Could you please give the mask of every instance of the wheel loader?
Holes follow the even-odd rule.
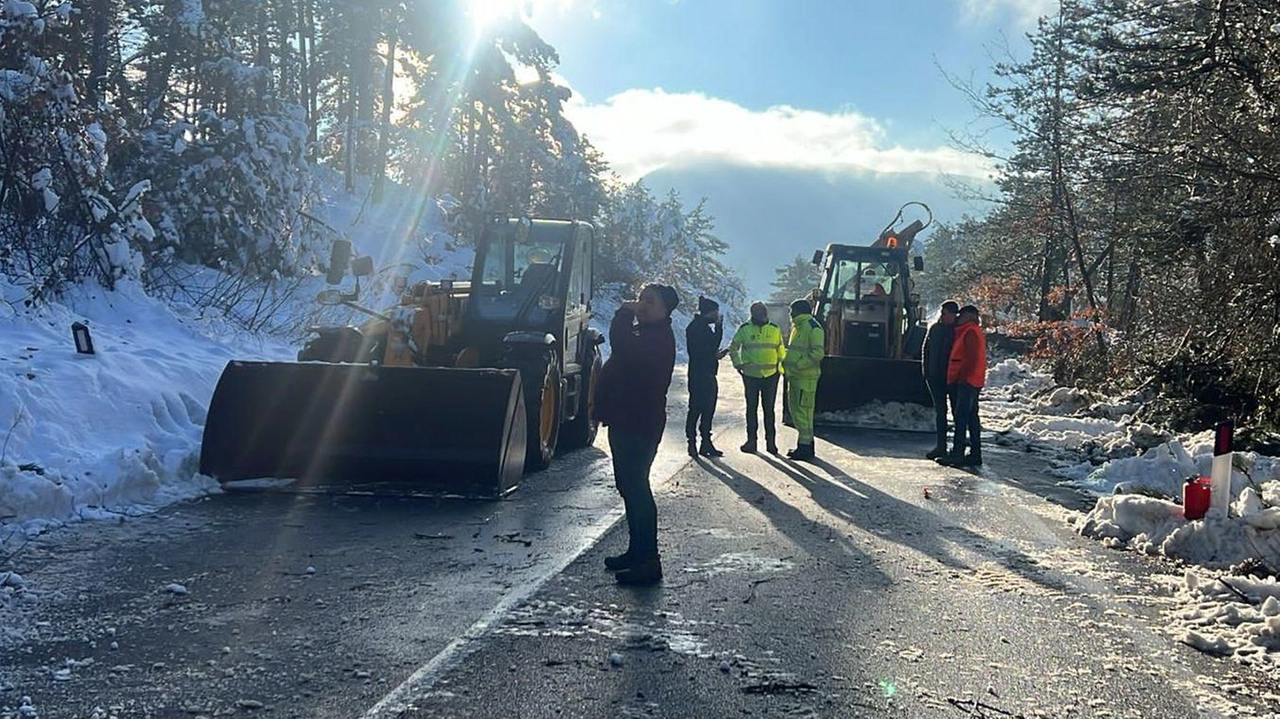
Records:
[[[870,246],[833,244],[814,254],[813,263],[821,267],[820,284],[812,294],[814,316],[824,327],[826,352],[815,397],[815,413],[819,414],[853,409],[874,400],[929,405],[932,401],[922,375],[921,354],[925,330],[924,313],[910,273],[923,271],[923,257],[910,254],[915,237],[932,222],[931,212],[927,223],[917,219],[901,229],[895,228],[907,206],[918,205],[929,213],[926,205],[914,202],[905,204]]]
[[[354,274],[354,292],[335,287],[318,293],[318,304],[350,307],[369,318],[358,326],[313,327],[295,362],[230,361],[224,369],[210,403],[202,443],[200,471],[223,482],[253,478],[289,478],[312,484],[410,485],[450,494],[501,496],[513,491],[525,472],[545,469],[557,452],[592,444],[598,428],[590,410],[601,363],[602,334],[590,327],[594,230],[590,224],[573,220],[503,218],[488,224],[478,239],[471,281],[397,282],[398,303],[380,312],[359,305],[359,280],[374,273],[370,257],[353,257],[350,241],[335,241],[326,280],[335,286]]]

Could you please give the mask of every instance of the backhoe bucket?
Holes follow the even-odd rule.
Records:
[[[899,360],[874,358],[827,357],[822,360],[822,371],[815,397],[815,413],[836,412],[853,409],[873,401],[908,403],[932,406],[932,399],[923,378],[921,364],[919,360]]]
[[[203,437],[199,471],[224,482],[254,478],[295,478],[306,484],[404,485],[452,494],[500,496],[514,489],[523,473],[526,441],[525,412],[519,374],[516,370],[392,367],[350,364],[229,361],[211,399]]]

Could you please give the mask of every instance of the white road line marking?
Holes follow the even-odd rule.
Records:
[[[566,553],[550,564],[533,580],[505,596],[489,611],[362,715],[362,719],[388,719],[400,716],[412,707],[412,701],[430,690],[443,674],[454,667],[478,647],[478,640],[489,634],[511,610],[534,594],[548,581],[559,574],[592,546],[625,515],[620,501],[600,519],[591,525],[577,549]],[[682,451],[678,452],[661,452],[655,463],[662,470],[661,479],[653,484],[655,490],[668,483],[691,462]],[[679,443],[664,443],[670,446],[683,448],[683,437]]]

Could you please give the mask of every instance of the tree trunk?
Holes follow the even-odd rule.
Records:
[[[391,127],[391,114],[395,102],[394,87],[398,38],[398,19],[393,11],[389,16],[390,20],[387,41],[387,49],[382,98],[381,118],[377,156],[377,167],[374,175],[372,200],[375,204],[381,202],[385,193],[386,175]]]

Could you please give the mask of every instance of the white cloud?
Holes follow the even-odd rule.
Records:
[[[978,23],[986,23],[997,17],[1008,15],[1020,26],[1029,27],[1034,26],[1037,20],[1044,15],[1057,12],[1059,8],[1059,0],[959,0],[964,17],[968,21]]]
[[[849,111],[831,114],[779,105],[757,112],[728,101],[696,93],[668,93],[660,89],[648,90],[630,89],[601,104],[588,104],[576,96],[565,110],[570,120],[604,155],[616,172],[631,181],[660,168],[695,160],[713,160],[740,164],[831,171],[867,171],[885,173],[946,174],[986,178],[992,170],[982,158],[947,147],[907,148],[892,143],[884,127],[874,119]]]

